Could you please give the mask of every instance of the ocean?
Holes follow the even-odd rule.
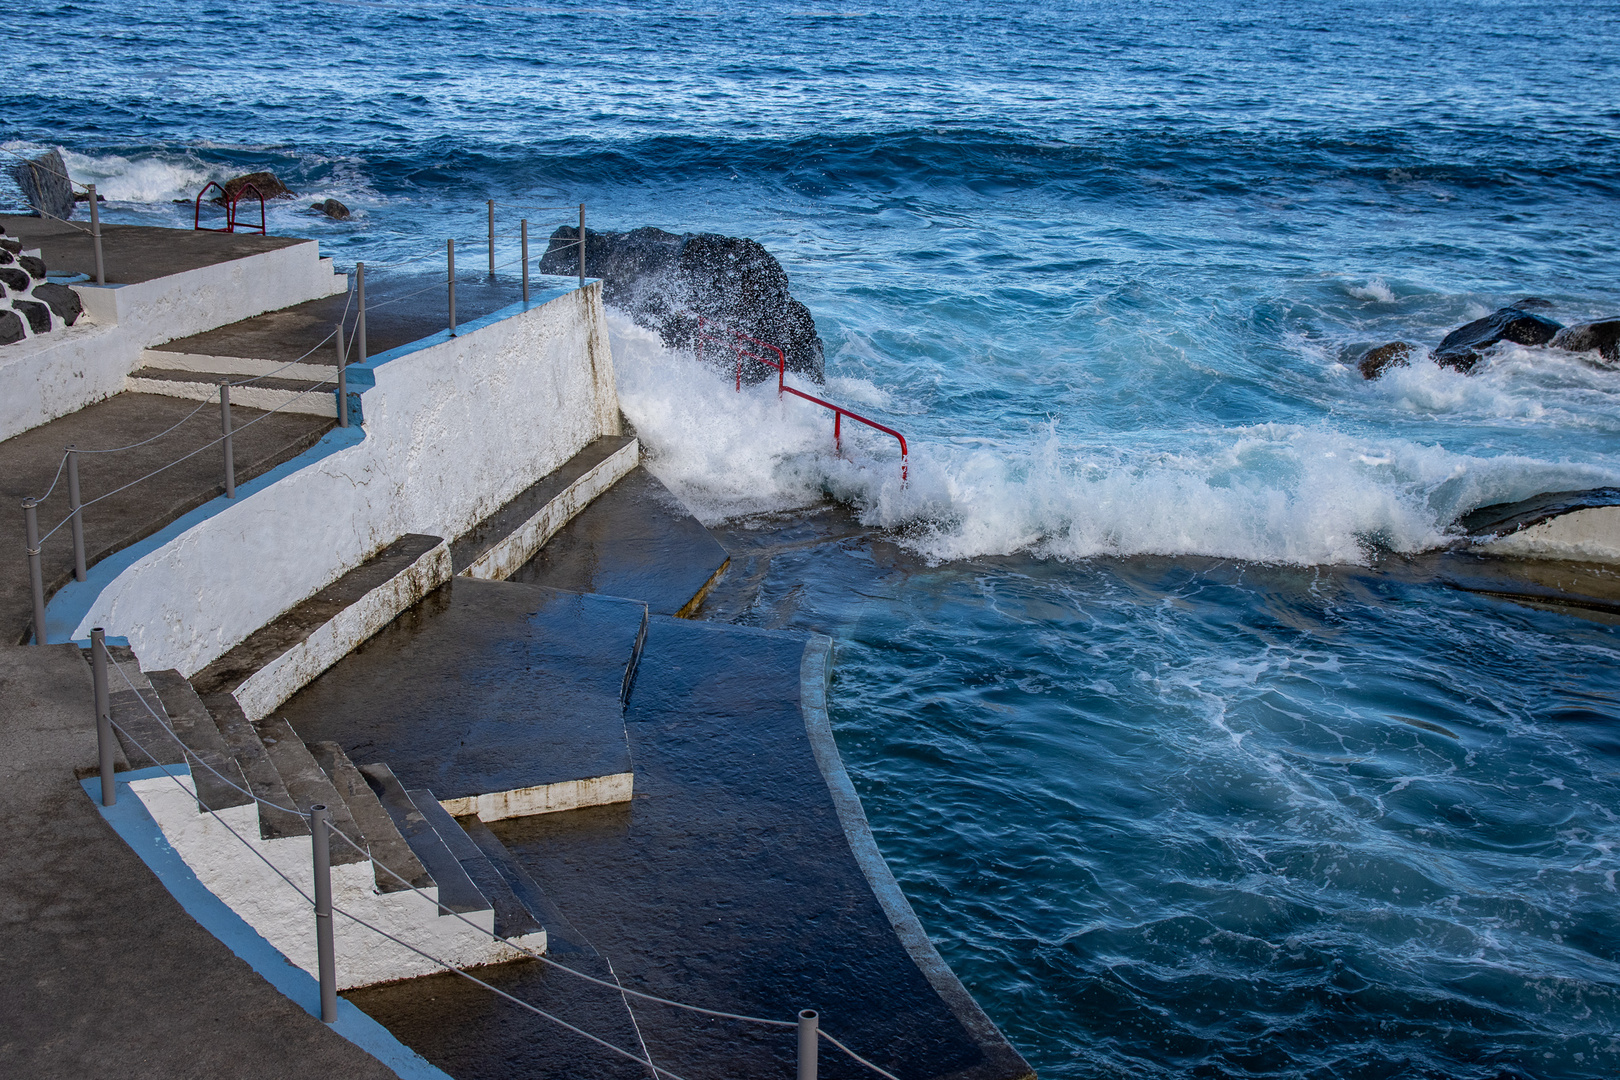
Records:
[[[734,551],[733,570],[705,617],[830,633],[837,643],[832,720],[880,846],[930,934],[971,992],[1044,1077],[1605,1077],[1620,1074],[1620,678],[1614,621],[1467,593],[1388,568],[1447,546],[1467,510],[1549,491],[1620,484],[1620,372],[1569,354],[1504,345],[1471,377],[1420,359],[1451,328],[1530,295],[1564,324],[1620,315],[1620,5],[1369,0],[1330,5],[1148,1],[710,7],[328,2],[167,4],[86,0],[18,9],[0,147],[61,147],[75,179],[99,184],[107,220],[188,226],[202,184],[269,167],[302,196],[270,208],[270,231],[315,236],[338,261],[425,274],[448,236],[480,266],[487,199],[497,199],[502,262],[524,215],[538,240],[585,202],[591,227],[709,231],[757,239],[781,260],[827,346],[827,397],[904,432],[911,448],[904,486],[893,439],[857,430],[835,455],[827,416],[764,387],[744,390],[621,317],[612,323],[621,401],[657,472]],[[1396,338],[1419,345],[1414,364],[1369,383],[1347,361]],[[355,212],[335,223],[303,208],[330,196]]]

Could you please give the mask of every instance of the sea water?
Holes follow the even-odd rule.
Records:
[[[1615,627],[1378,573],[1379,563],[1446,546],[1466,510],[1549,491],[1620,483],[1620,374],[1585,357],[1506,346],[1468,377],[1421,359],[1450,328],[1531,295],[1563,323],[1620,315],[1620,10],[1611,4],[1098,2],[697,6],[353,2],[89,3],[24,5],[1,96],[6,148],[62,147],[75,178],[100,184],[108,220],[185,225],[203,183],[270,167],[302,196],[270,208],[271,231],[317,236],[342,265],[404,263],[456,237],[478,266],[486,198],[499,200],[500,261],[516,257],[516,219],[529,216],[536,242],[585,202],[592,227],[711,231],[757,238],[781,259],[827,346],[827,396],[906,434],[907,483],[893,439],[852,425],[834,454],[826,414],[761,387],[744,391],[620,317],[612,325],[621,399],[658,473],[734,548],[736,580],[709,616],[834,635],[833,723],[883,851],[933,939],[985,1009],[1046,1077],[1599,1077],[1620,1074],[1620,798]],[[1397,338],[1415,343],[1413,365],[1368,383],[1345,361]],[[302,208],[330,196],[352,207],[350,222],[330,222]]]

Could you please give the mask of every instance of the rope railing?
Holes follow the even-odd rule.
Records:
[[[28,158],[10,149],[0,147],[6,153],[32,168],[65,179],[70,187],[81,188],[88,194],[91,221],[90,228],[86,229],[73,222],[50,213],[41,206],[34,205],[33,209],[42,216],[63,223],[76,230],[88,234],[92,240],[96,285],[105,285],[105,266],[99,215],[99,197],[94,184],[81,185],[71,179],[66,173],[55,170],[39,160]]]
[[[557,972],[561,972],[582,980],[621,994],[627,994],[631,997],[637,997],[643,1001],[649,1001],[660,1006],[668,1006],[674,1009],[680,1009],[709,1017],[721,1018],[721,1020],[738,1020],[745,1023],[756,1023],[762,1027],[781,1028],[795,1028],[803,1026],[788,1020],[775,1020],[769,1017],[756,1017],[738,1012],[729,1012],[719,1009],[708,1009],[702,1006],[693,1006],[687,1002],[677,1001],[671,997],[662,997],[657,994],[649,994],[637,989],[631,989],[623,983],[620,983],[617,973],[612,972],[612,963],[608,962],[609,971],[614,977],[614,981],[602,980],[594,975],[586,975],[586,973],[552,959],[542,952],[537,952],[529,947],[509,938],[502,938],[501,934],[494,933],[494,929],[485,929],[459,912],[454,912],[429,895],[419,887],[414,885],[391,867],[374,858],[370,847],[365,847],[333,824],[327,818],[326,825],[332,833],[359,853],[369,860],[373,860],[373,865],[403,886],[403,891],[413,892],[436,907],[442,915],[448,915],[463,923],[481,934],[485,934],[493,941],[508,947],[534,960],[538,960],[547,967],[556,968]],[[157,724],[175,743],[188,761],[188,767],[190,767],[190,760],[200,764],[234,790],[251,799],[256,805],[267,806],[273,810],[278,810],[288,814],[293,814],[306,821],[313,821],[314,814],[281,805],[259,795],[234,782],[228,777],[206,761],[187,745],[183,739],[170,725],[165,717],[154,709],[138,687],[137,688],[127,671],[123,670],[123,665],[113,661],[111,666],[118,670],[118,677],[122,678],[126,688],[131,691],[136,699]],[[852,1061],[858,1062],[887,1080],[899,1080],[894,1074],[874,1064],[850,1049],[843,1043],[832,1036],[818,1025],[816,1029],[819,1035],[824,1036],[830,1043],[852,1059]],[[376,929],[376,932],[400,945],[416,952],[421,952],[409,944],[391,936],[384,931],[375,928],[345,912],[340,912],[369,929]],[[136,748],[153,761],[157,761],[157,757],[141,743],[137,742],[126,730],[116,724],[111,725],[124,734]],[[436,963],[441,963],[442,967],[449,968],[455,970],[454,965],[436,960],[427,954],[419,954]],[[658,1065],[653,1065],[652,1061],[641,1061],[651,1069],[658,1069]],[[203,809],[208,811],[217,818],[217,813],[205,805]],[[249,850],[251,850],[262,858],[258,851],[249,844]],[[624,1055],[628,1052],[617,1048],[612,1048]],[[274,866],[267,860],[263,860],[274,870]],[[640,1027],[637,1027],[638,1036],[640,1036]],[[632,1023],[636,1021],[632,1013]],[[631,1056],[636,1062],[641,1060]],[[237,836],[233,830],[231,836]],[[198,806],[203,805],[199,799]],[[194,792],[188,792],[195,797]],[[595,1038],[595,1036],[588,1036],[588,1038]],[[281,878],[286,878],[284,873]],[[275,873],[280,874],[279,869]],[[300,890],[300,895],[304,895]]]

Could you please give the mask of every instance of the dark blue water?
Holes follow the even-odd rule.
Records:
[[[623,323],[614,337],[622,400],[662,476],[711,521],[768,546],[800,508],[838,499],[875,533],[784,548],[740,620],[831,631],[839,641],[834,721],[886,855],[954,968],[1045,1077],[1606,1077],[1619,1072],[1617,634],[1613,626],[1386,577],[1360,566],[1445,545],[1460,512],[1537,492],[1620,482],[1620,374],[1578,356],[1503,347],[1471,378],[1420,363],[1370,384],[1342,362],[1366,345],[1399,338],[1430,347],[1450,328],[1525,295],[1546,297],[1563,323],[1620,314],[1620,6],[1610,3],[1088,3],[710,8],[247,2],[228,5],[94,2],[24,8],[4,89],[0,146],[61,145],[77,178],[99,182],[112,220],[181,224],[203,182],[269,166],[310,200],[336,196],[357,211],[347,224],[277,205],[271,229],[318,236],[342,263],[403,261],[456,236],[478,258],[485,198],[499,199],[502,261],[521,215],[545,233],[568,214],[520,208],[586,201],[593,226],[715,231],[757,237],[782,259],[829,347],[829,395],[905,431],[912,481],[902,489],[892,443],[859,435],[835,458],[822,416],[745,393]]]

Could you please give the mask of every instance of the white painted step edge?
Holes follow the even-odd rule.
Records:
[[[164,351],[160,349],[144,349],[140,354],[139,365],[168,370],[189,371],[234,376],[261,376],[274,374],[278,377],[313,380],[331,378],[335,370],[335,365],[296,363],[290,365],[266,359],[218,356]]]
[[[335,385],[300,394],[292,391],[251,386],[232,387],[231,396],[232,405],[268,411],[274,410],[335,419],[337,415]],[[141,378],[138,373],[125,377],[125,392],[150,394],[196,401],[217,400],[219,393],[218,382],[184,382],[167,379]]]
[[[440,805],[453,816],[475,814],[486,823],[514,818],[631,801],[633,797],[633,772],[623,773],[555,783],[474,796],[440,800]]]

